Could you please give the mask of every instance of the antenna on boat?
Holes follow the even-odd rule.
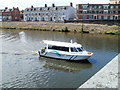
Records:
[[[73,40],[70,40],[71,43],[73,43]]]

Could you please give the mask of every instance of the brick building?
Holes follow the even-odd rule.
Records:
[[[20,21],[21,19],[21,12],[20,12],[18,7],[16,8],[13,7],[13,9],[8,9],[6,6],[5,9],[1,9],[0,12],[1,10],[2,20],[0,21]]]
[[[77,19],[80,20],[120,20],[120,4],[77,4],[76,7],[76,11]]]

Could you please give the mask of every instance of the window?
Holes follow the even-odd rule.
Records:
[[[110,10],[110,14],[113,14],[115,12],[111,11]]]
[[[98,6],[94,6],[94,9],[98,8],[96,7]]]
[[[104,16],[104,19],[108,19],[108,17],[106,16]]]
[[[77,48],[77,49],[79,52],[84,51],[80,48]]]
[[[108,9],[108,6],[104,6],[104,9]]]
[[[108,11],[104,11],[104,14],[108,14]]]
[[[83,11],[83,13],[87,13],[87,11]]]
[[[91,9],[92,9],[92,6],[88,7]]]
[[[103,13],[101,12],[103,11],[98,11],[99,14]]]
[[[99,9],[103,8],[101,7],[103,6],[98,6]]]
[[[87,19],[87,16],[83,16],[83,19]]]
[[[38,9],[41,11],[42,9],[43,8]]]
[[[86,9],[87,9],[87,6],[84,6],[81,8]]]
[[[84,52],[84,48],[82,47],[81,48]]]
[[[113,18],[113,16],[110,16],[111,21]]]
[[[66,10],[66,7],[64,7],[64,10]]]
[[[74,46],[72,49],[71,47],[71,52],[78,52],[76,48]]]
[[[89,11],[89,13],[92,13],[92,11]]]
[[[36,8],[34,8],[34,11],[36,11]]]
[[[110,9],[113,9],[114,7],[115,6],[111,6]]]
[[[49,8],[48,6],[47,10],[51,9]]]
[[[93,16],[89,16],[89,19],[93,19]]]
[[[29,11],[29,9],[26,10]]]
[[[102,17],[100,16],[98,16],[98,19],[102,19]]]
[[[69,47],[56,46],[53,46],[49,45],[48,48],[49,49],[57,50],[69,52]]]
[[[115,14],[118,14],[118,11],[115,11]]]
[[[116,9],[118,9],[118,6],[116,6]]]

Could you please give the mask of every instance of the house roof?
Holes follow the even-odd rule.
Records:
[[[40,11],[44,11],[44,10],[49,8],[49,10],[53,10],[55,8],[57,10],[67,9],[72,6],[55,6],[55,7],[50,6],[50,7],[33,7],[33,8],[26,8],[26,9],[36,9],[35,11],[38,11],[39,9]],[[41,10],[40,10],[41,9]],[[33,11],[34,11],[34,10]]]

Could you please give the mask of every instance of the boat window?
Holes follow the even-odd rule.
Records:
[[[52,49],[52,46],[50,45],[49,44],[48,49]]]
[[[84,49],[85,48],[81,47],[82,51],[84,51]]]
[[[50,46],[49,44],[48,49],[52,49],[56,50],[65,51],[69,52],[69,47],[65,47],[57,46]]]
[[[80,48],[77,48],[79,52],[84,51]]]
[[[71,52],[78,52],[76,48],[74,46],[72,49],[71,47]]]

